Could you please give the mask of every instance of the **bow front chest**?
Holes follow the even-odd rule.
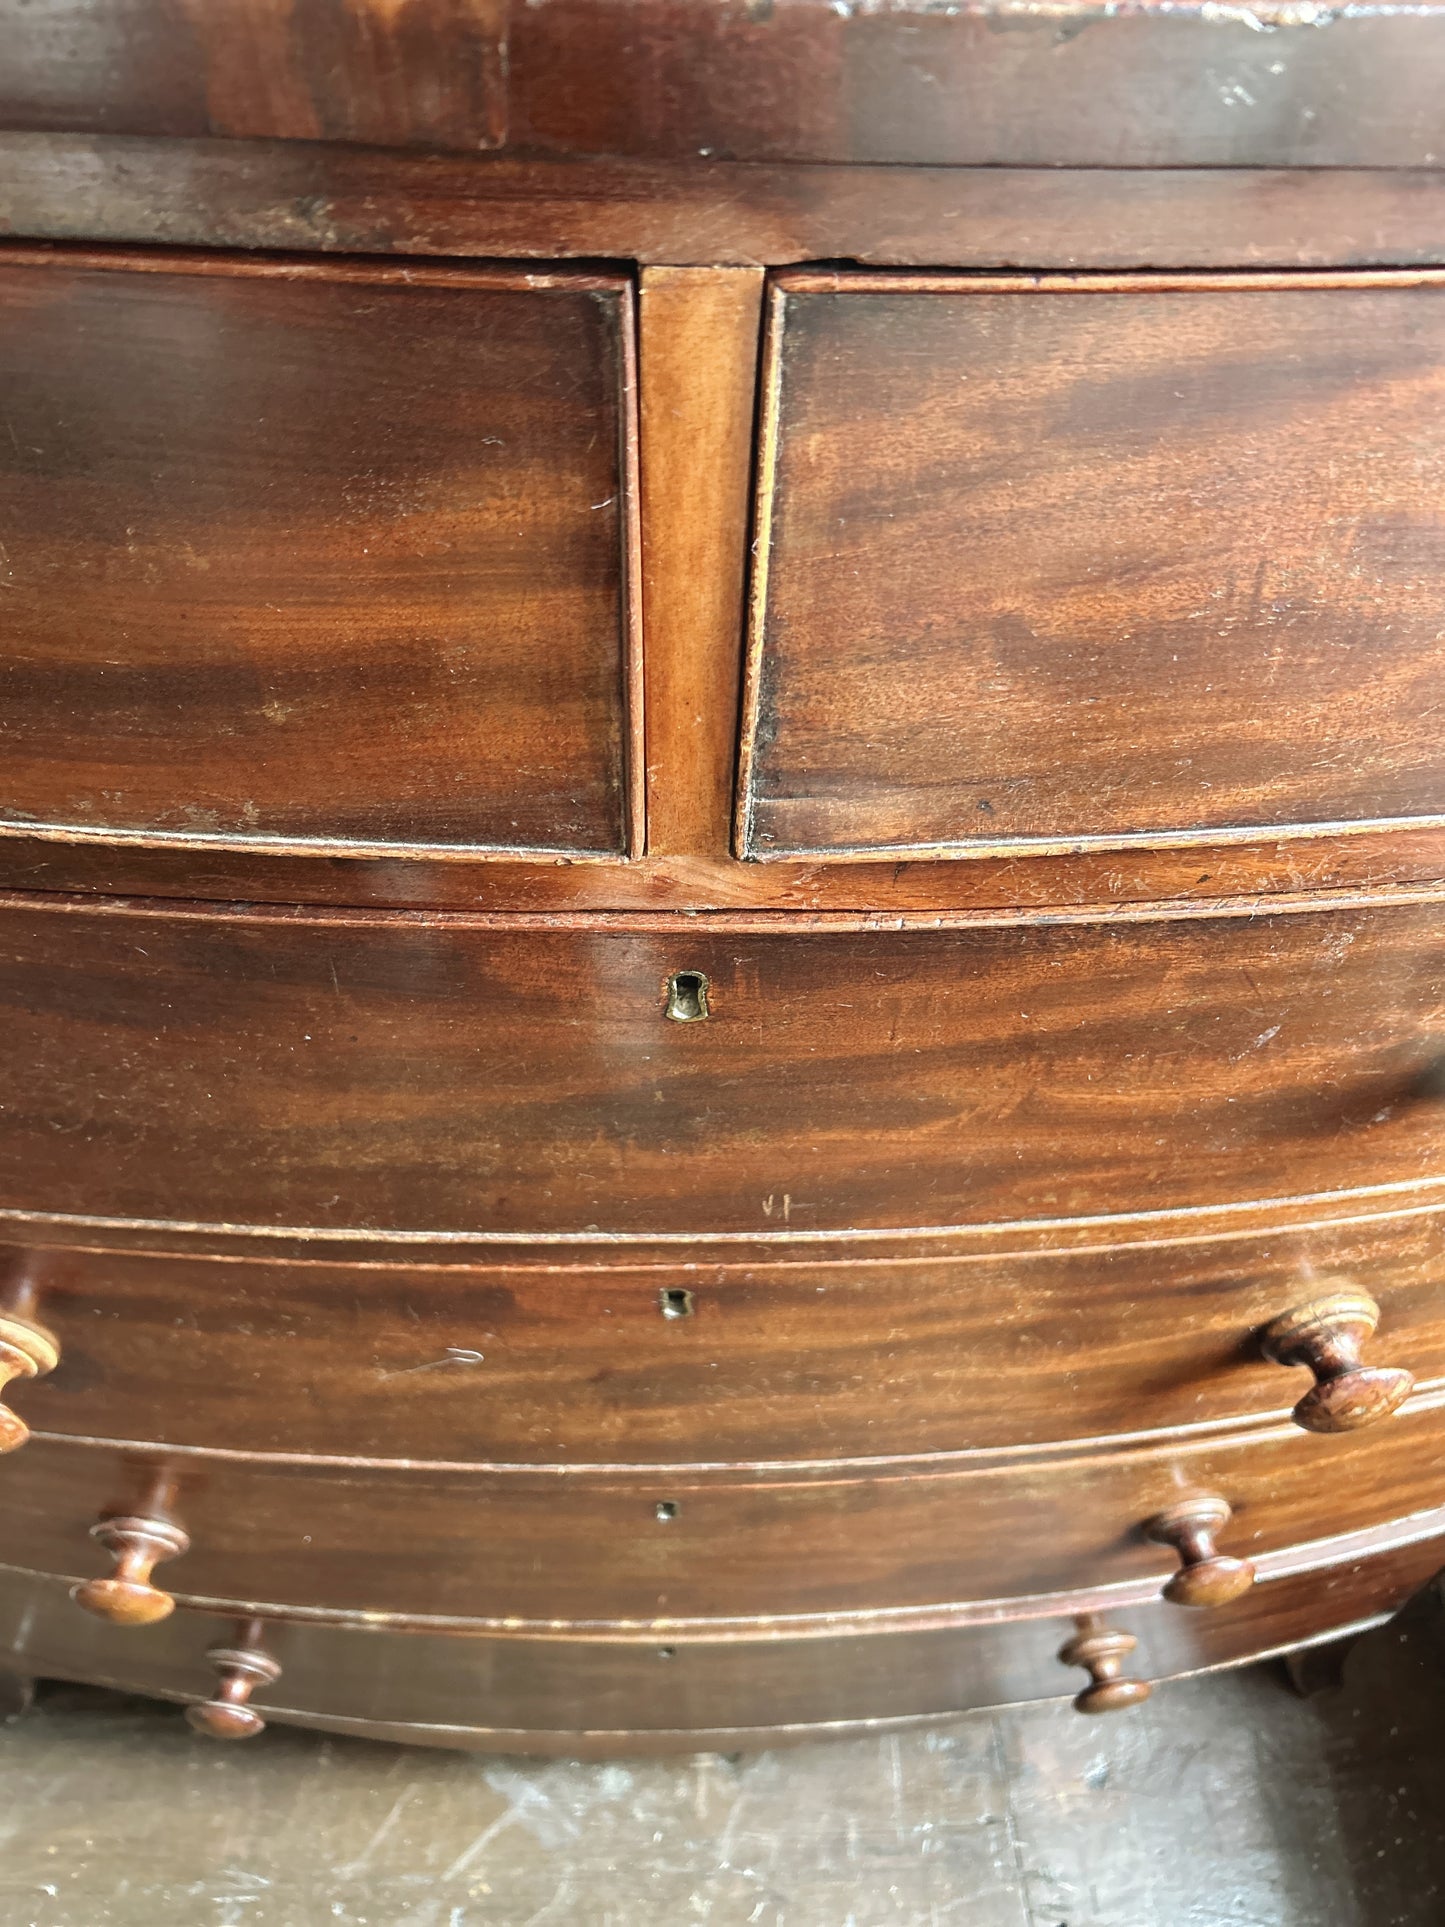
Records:
[[[221,1739],[277,1721],[438,1744],[576,1754],[742,1745],[1068,1694],[1087,1713],[1131,1706],[1176,1675],[1333,1639],[1391,1613],[1445,1563],[1445,194],[1442,9],[972,4],[633,0],[0,1],[0,1505],[0,1666],[170,1696]]]

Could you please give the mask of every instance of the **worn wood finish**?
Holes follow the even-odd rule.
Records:
[[[539,1254],[531,1262],[407,1265],[396,1252],[353,1264],[181,1258],[119,1252],[10,1251],[0,1278],[32,1278],[65,1353],[60,1370],[13,1390],[15,1408],[40,1432],[232,1450],[463,1463],[563,1464],[852,1458],[1061,1445],[1074,1440],[1282,1419],[1308,1379],[1266,1362],[1259,1335],[1281,1313],[1309,1301],[1320,1275],[1365,1279],[1386,1309],[1369,1357],[1406,1364],[1429,1385],[1445,1376],[1445,1215],[1435,1212],[1172,1244],[1144,1240],[1085,1252],[870,1259],[867,1249],[815,1263],[803,1253],[708,1264],[692,1254],[633,1263]]]
[[[331,601],[303,618],[326,628],[329,669],[301,672],[287,653],[298,612],[262,608],[249,578],[234,589],[241,608],[207,607],[209,656],[186,674],[188,756],[176,761],[170,710],[176,676],[151,639],[134,660],[102,661],[99,651],[115,645],[115,574],[150,621],[157,568],[168,586],[166,647],[192,647],[194,579],[247,565],[249,552],[187,501],[174,509],[195,540],[182,550],[162,513],[146,556],[95,554],[91,520],[75,536],[97,573],[93,590],[46,595],[49,492],[12,464],[11,482],[41,556],[19,554],[12,599],[38,660],[11,668],[21,701],[9,731],[17,751],[9,824],[0,819],[0,878],[37,886],[290,899],[593,907],[739,905],[982,906],[1313,886],[1439,874],[1445,840],[1439,831],[1384,831],[1363,850],[1329,832],[1244,853],[1218,844],[1106,860],[1045,860],[1022,876],[1008,858],[961,877],[950,864],[871,868],[864,877],[832,877],[805,863],[773,877],[728,863],[720,830],[720,791],[729,765],[752,365],[752,277],[742,270],[714,277],[662,276],[653,282],[654,342],[677,345],[647,356],[657,390],[649,421],[655,627],[647,664],[660,707],[651,749],[660,854],[632,874],[623,866],[509,861],[505,843],[534,838],[640,835],[642,787],[639,599],[625,595],[625,632],[576,665],[575,701],[544,728],[557,663],[510,683],[475,649],[472,682],[440,708],[415,701],[400,723],[386,688],[436,667],[433,641],[384,659],[368,603],[365,652],[332,632],[357,612],[356,588],[323,553],[310,558]],[[21,289],[81,285],[102,305],[129,288],[147,314],[230,301],[228,276],[244,280],[240,307],[257,298],[245,263],[222,261],[221,295],[188,258],[100,257],[114,266],[169,268],[158,277],[107,275],[66,258],[10,256]],[[370,305],[373,271],[400,327],[420,270],[321,268],[316,283],[296,264],[258,272],[264,300],[298,315],[312,302]],[[715,504],[665,484],[707,449]],[[442,569],[435,586],[454,625],[473,621],[474,605]],[[98,484],[81,476],[56,485],[78,513]],[[299,787],[284,754],[305,737],[310,780]],[[697,382],[701,333],[713,339],[714,388]],[[533,637],[525,624],[494,639],[510,661]],[[107,707],[118,667],[136,684],[129,706]],[[625,551],[636,550],[636,491],[624,490]],[[490,303],[518,299],[519,286],[479,278]],[[543,553],[522,603],[546,601]],[[315,720],[340,723],[328,754],[319,753]],[[630,700],[604,678],[615,645]],[[219,727],[204,706],[219,692],[235,705]],[[475,284],[466,275],[434,296],[463,302]],[[483,723],[522,761],[487,754]],[[596,821],[579,825],[578,810],[594,777]],[[503,582],[497,620],[517,615],[513,586]],[[252,683],[258,634],[270,653],[256,688]],[[14,813],[61,818],[39,835]],[[67,626],[79,611],[87,655]],[[229,444],[215,455],[225,475],[235,458]],[[19,328],[38,353],[33,322]],[[619,349],[625,390],[627,328]],[[295,593],[310,589],[292,564]]]
[[[1285,829],[1439,818],[1441,767],[1432,720],[1444,540],[1434,505],[1445,479],[1440,452],[1423,429],[1445,392],[1445,279],[1436,276],[994,281],[803,274],[781,277],[773,293],[764,401],[749,690],[740,791],[739,848],[752,857],[991,853],[1010,848],[1265,840]]]
[[[10,127],[68,127],[177,136],[204,134],[482,149],[498,146],[506,135],[506,31],[509,0],[426,0],[424,7],[387,0],[338,0],[324,6],[277,5],[274,0],[228,0],[221,8],[187,0],[5,0],[0,5],[0,121]]]
[[[756,159],[968,164],[1426,166],[1438,159],[1439,126],[1433,81],[1445,25],[1435,4],[1400,9],[1368,0],[1334,16],[1274,0],[1238,14],[1198,1],[1115,10],[1089,2],[1041,9],[1022,0],[993,0],[942,12],[923,1],[841,10],[829,0],[716,0],[702,13],[686,0],[433,0],[401,7],[365,0],[299,8],[242,0],[218,8],[168,0],[8,0],[0,14],[0,125],[186,136],[213,132],[478,149],[504,142],[523,151],[670,156],[716,153]]]
[[[1246,168],[1097,170],[1060,168],[783,165],[686,158],[677,162],[544,160],[383,152],[329,144],[0,133],[0,233],[49,239],[441,256],[627,259],[658,266],[772,265],[847,259],[878,266],[1048,269],[1435,266],[1445,181],[1434,169],[1294,171]]]
[[[38,1258],[57,1259],[72,1251],[150,1253],[171,1256],[337,1264],[433,1266],[633,1265],[672,1267],[679,1261],[718,1268],[795,1259],[821,1262],[963,1257],[981,1259],[1047,1252],[1108,1254],[1119,1242],[1192,1245],[1213,1240],[1292,1234],[1328,1224],[1423,1218],[1445,1205],[1445,1176],[1342,1192],[1074,1217],[897,1229],[856,1227],[826,1232],[795,1230],[786,1223],[747,1232],[629,1233],[588,1229],[579,1232],[527,1233],[366,1232],[332,1227],[265,1227],[119,1219],[85,1219],[0,1206],[7,1260],[18,1238]]]
[[[0,786],[1,1326],[16,1407],[3,1474],[0,1658],[180,1696],[202,1731],[249,1738],[269,1716],[444,1744],[667,1748],[924,1718],[1003,1698],[1080,1693],[1083,1706],[1140,1699],[1161,1676],[1344,1631],[1393,1607],[1440,1557],[1444,820],[1433,734],[1441,326],[1433,72],[1445,7],[1237,17],[1214,6],[879,8],[630,0],[239,0],[222,14],[186,0],[0,0],[0,381],[6,696]],[[745,666],[742,614],[751,542],[773,587]],[[764,267],[795,318],[759,359]],[[47,1378],[23,1376],[52,1330],[64,1356]],[[728,845],[740,745],[744,836]]]
[[[1403,17],[1386,6],[1360,5],[1319,30],[1317,15],[1268,0],[1246,19],[1194,0],[1176,8],[1149,1],[1118,12],[1096,3],[1040,8],[1025,0],[939,10],[923,1],[840,10],[829,0],[783,0],[762,11],[742,0],[712,6],[703,25],[688,0],[636,0],[624,7],[593,0],[545,0],[515,9],[511,25],[510,138],[519,147],[566,153],[672,156],[697,152],[786,161],[978,164],[1376,166],[1434,165],[1440,158],[1435,70],[1445,18],[1434,4]]]
[[[822,1621],[835,1614],[924,1614],[946,1621],[970,1601],[1005,1601],[1133,1582],[1162,1589],[1178,1560],[1146,1538],[1145,1525],[1178,1499],[1204,1492],[1225,1497],[1233,1512],[1220,1552],[1249,1559],[1381,1524],[1439,1503],[1437,1460],[1445,1425],[1439,1398],[1409,1407],[1376,1437],[1316,1440],[1282,1424],[1231,1438],[1018,1462],[897,1461],[886,1467],[665,1467],[648,1471],[519,1469],[485,1473],[187,1455],[120,1455],[108,1449],[36,1439],[5,1465],[7,1563],[84,1582],[96,1568],[92,1520],[122,1514],[163,1463],[175,1486],[172,1514],[190,1537],[190,1550],[165,1570],[167,1593],[180,1603],[220,1602],[237,1614],[293,1608],[463,1619],[523,1632],[570,1625],[678,1626],[700,1636],[727,1623]]]
[[[648,363],[656,389],[648,426],[653,586],[657,594],[647,668],[661,709],[653,727],[653,799],[664,814],[653,859],[639,865],[510,861],[502,845],[527,835],[515,791],[530,778],[534,786],[535,837],[577,835],[576,818],[560,823],[555,811],[579,802],[575,780],[558,791],[557,749],[573,755],[572,778],[594,757],[598,837],[622,836],[621,815],[630,816],[635,847],[641,824],[640,627],[638,597],[630,597],[623,649],[627,687],[627,806],[617,791],[621,694],[601,689],[597,714],[587,713],[581,689],[570,740],[562,716],[542,730],[555,664],[539,682],[534,661],[517,687],[475,681],[430,723],[413,696],[402,726],[384,689],[435,664],[429,643],[417,655],[381,662],[377,642],[359,659],[348,644],[331,675],[305,683],[286,651],[290,630],[256,602],[249,581],[238,588],[245,610],[211,613],[235,633],[216,633],[208,676],[193,674],[188,686],[193,759],[172,771],[153,748],[147,768],[148,731],[170,723],[163,663],[148,665],[133,709],[108,710],[100,740],[113,745],[111,777],[124,788],[98,799],[94,743],[75,740],[76,715],[101,730],[99,711],[117,665],[77,658],[69,630],[53,643],[64,675],[47,699],[32,673],[30,707],[10,727],[41,796],[50,814],[81,801],[77,818],[39,833],[0,819],[0,881],[36,887],[285,900],[594,908],[756,905],[792,909],[848,906],[877,911],[948,905],[973,908],[1152,898],[1359,885],[1438,875],[1445,860],[1445,835],[1438,830],[1381,830],[1366,838],[1323,833],[1249,850],[1204,841],[1198,849],[1128,852],[1122,857],[1036,858],[1022,870],[1011,858],[954,864],[882,864],[842,877],[807,862],[762,871],[728,862],[717,823],[720,787],[729,764],[737,646],[734,628],[749,452],[744,425],[752,402],[751,277],[742,271],[716,279],[675,273],[655,279],[649,297],[656,317]],[[253,672],[236,652],[256,621],[274,626],[266,676],[220,735],[202,707],[232,669]],[[149,567],[171,571],[176,592],[192,593],[193,562],[208,557],[177,552],[164,528]],[[43,639],[74,613],[74,590],[45,601],[32,574],[30,589]],[[368,304],[367,269],[321,268],[340,283],[322,298]],[[502,725],[504,739],[525,767],[483,752],[491,736],[457,737],[458,728],[479,721]],[[304,736],[312,778],[300,801],[281,753]],[[111,633],[113,583],[106,577],[91,594],[97,646]],[[420,270],[387,270],[381,291],[405,305]],[[473,604],[445,578],[438,586],[457,625],[473,621]],[[710,457],[700,471],[717,497],[704,507],[696,480],[679,492],[666,478],[698,471],[701,451]],[[343,727],[328,754],[319,754],[315,718],[335,719],[344,700]],[[385,793],[358,790],[358,772],[374,772],[384,744]],[[702,335],[712,340],[713,383],[705,393],[697,378]],[[340,623],[355,586],[341,581],[326,620]],[[292,856],[300,816],[310,823],[312,857]],[[257,795],[291,825],[252,822]],[[212,785],[200,804],[181,796],[182,778]],[[189,645],[189,604],[171,609],[178,636]],[[369,678],[359,686],[337,679],[360,660]],[[298,264],[275,274],[293,301]],[[498,844],[478,847],[489,809]],[[46,268],[66,283],[74,268],[57,259]],[[131,582],[144,613],[154,586]],[[25,511],[32,522],[50,498],[43,492]],[[340,761],[363,738],[367,760]],[[199,810],[211,828],[186,827],[183,819]],[[196,298],[193,284],[180,280],[180,306]],[[162,279],[158,303],[166,310],[172,283]],[[464,809],[456,801],[458,775],[468,785]],[[419,743],[439,752],[417,766]],[[417,848],[428,832],[452,840]],[[217,299],[206,275],[200,299]],[[210,529],[224,553],[232,538]],[[307,286],[300,297],[314,303],[319,289]],[[317,842],[318,830],[345,832]],[[550,592],[531,584],[532,601]],[[123,582],[132,561],[119,559]],[[159,265],[147,256],[130,265]]]
[[[888,858],[870,861],[737,863],[720,847],[709,855],[667,854],[631,861],[418,855],[294,857],[255,847],[236,853],[197,841],[179,849],[82,842],[9,830],[0,822],[0,889],[244,902],[409,908],[415,905],[527,915],[780,912],[890,919],[954,912],[1013,922],[1072,910],[1092,917],[1111,905],[1140,915],[1190,914],[1195,904],[1289,897],[1303,890],[1344,897],[1435,885],[1445,872],[1445,829],[1354,830],[1237,844],[1048,855],[1028,852],[962,862]],[[700,822],[712,795],[700,762],[672,769],[667,792],[676,811]],[[741,664],[739,643],[729,680],[736,683]],[[714,700],[704,721],[719,719]]]
[[[283,1666],[282,1680],[252,1693],[267,1718],[434,1744],[579,1756],[693,1750],[698,1744],[758,1745],[769,1732],[804,1738],[809,1726],[863,1719],[928,1719],[987,1705],[1059,1697],[1077,1684],[1055,1657],[1072,1622],[1047,1619],[902,1635],[684,1642],[669,1647],[413,1634],[402,1637],[320,1624],[264,1622],[264,1648]],[[1445,1544],[1436,1538],[1383,1555],[1261,1585],[1225,1613],[1182,1613],[1161,1603],[1117,1609],[1110,1618],[1139,1637],[1135,1666],[1151,1680],[1235,1663],[1396,1610],[1445,1560]],[[43,1677],[93,1680],[191,1702],[210,1691],[208,1648],[235,1643],[236,1622],[189,1610],[143,1632],[117,1629],[70,1610],[57,1584],[0,1569],[0,1642],[8,1663]]]
[[[52,1372],[60,1361],[59,1346],[53,1334],[29,1318],[8,1310],[0,1311],[0,1391],[16,1380],[32,1379]],[[18,1449],[28,1438],[27,1426],[6,1404],[0,1403],[0,1453]]]
[[[1379,1323],[1379,1306],[1368,1293],[1340,1279],[1320,1280],[1322,1292],[1266,1326],[1260,1341],[1264,1356],[1283,1365],[1306,1367],[1316,1381],[1295,1406],[1291,1416],[1302,1429],[1322,1433],[1358,1430],[1390,1416],[1411,1393],[1414,1381],[1407,1370],[1366,1364],[1361,1352]]]
[[[129,1627],[153,1624],[169,1616],[174,1609],[174,1598],[152,1582],[155,1565],[184,1555],[191,1544],[186,1534],[161,1516],[123,1511],[104,1514],[91,1529],[91,1537],[113,1558],[113,1570],[101,1576],[92,1577],[74,1587],[72,1597],[81,1608],[116,1625]]]
[[[706,271],[644,270],[638,306],[649,349],[641,367],[642,432],[647,450],[643,503],[644,573],[647,616],[648,853],[713,860],[727,846],[741,665],[739,648],[750,514],[749,494],[762,285],[759,271],[733,268]]]
[[[1173,1504],[1144,1524],[1144,1532],[1151,1543],[1172,1547],[1179,1555],[1180,1567],[1163,1589],[1163,1597],[1169,1603],[1191,1608],[1217,1608],[1233,1603],[1254,1585],[1257,1571],[1251,1561],[1236,1558],[1219,1551],[1218,1535],[1232,1524],[1232,1508],[1228,1501],[1214,1494],[1203,1493]]]
[[[628,721],[637,614],[628,563],[631,479],[631,289],[621,277],[106,255],[67,259],[0,251],[0,366],[11,431],[0,450],[0,505],[6,529],[4,764],[0,811],[11,834],[344,856],[492,850],[620,854],[628,843]]]
[[[1057,1654],[1061,1665],[1085,1668],[1091,1682],[1073,1698],[1074,1711],[1088,1715],[1100,1715],[1124,1710],[1147,1701],[1153,1690],[1149,1682],[1128,1675],[1123,1669],[1138,1649],[1138,1638],[1120,1628],[1109,1626],[1100,1616],[1092,1614],[1079,1616],[1073,1633]]]
[[[480,921],[103,908],[13,899],[0,922],[0,1002],[11,1058],[0,1130],[0,1204],[28,1211],[96,1218],[387,1232],[740,1233],[1000,1222],[1240,1201],[1437,1179],[1445,958],[1435,907],[1072,928],[754,934],[526,930]],[[712,1015],[681,1025],[664,1016],[667,978],[680,969],[707,975]]]
[[[266,1723],[250,1702],[257,1688],[273,1688],[284,1670],[262,1645],[267,1629],[264,1621],[251,1619],[238,1624],[235,1644],[210,1648],[205,1657],[217,1671],[217,1683],[211,1698],[187,1707],[187,1722],[207,1737],[227,1741],[259,1737]]]

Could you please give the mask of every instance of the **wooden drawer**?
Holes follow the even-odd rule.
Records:
[[[1445,589],[1445,441],[1434,429],[1445,393],[1445,282],[1437,275],[999,278],[803,272],[782,275],[773,288],[758,509],[760,531],[740,796],[739,849],[752,858],[912,852],[964,857],[982,852],[1274,839],[1299,827],[1439,820],[1445,764],[1433,714],[1440,666],[1438,609]]]
[[[708,1744],[751,1745],[862,1720],[915,1720],[1076,1692],[1085,1678],[1056,1657],[1075,1629],[1072,1618],[1059,1616],[892,1635],[679,1641],[671,1646],[385,1632],[324,1623],[266,1622],[263,1648],[281,1664],[281,1679],[253,1696],[267,1718],[432,1744],[565,1755],[692,1750]],[[1126,1670],[1149,1681],[1249,1659],[1354,1627],[1398,1608],[1445,1563],[1445,1540],[1435,1537],[1331,1567],[1262,1583],[1225,1613],[1181,1612],[1160,1602],[1110,1609],[1107,1620],[1140,1640]],[[150,1628],[118,1628],[75,1609],[60,1585],[0,1569],[0,1662],[38,1677],[86,1680],[183,1700],[205,1697],[215,1676],[206,1649],[235,1646],[239,1631],[232,1620],[186,1610]]]
[[[627,530],[633,501],[630,283],[614,275],[157,255],[76,257],[0,250],[0,371],[10,432],[0,437],[5,622],[0,751],[0,834],[179,848],[343,856],[549,852],[616,857],[628,847],[635,610]]]
[[[0,1209],[98,1227],[113,1221],[315,1228],[370,1234],[560,1235],[622,1255],[612,1237],[768,1234],[796,1242],[814,1233],[1119,1215],[1379,1187],[1400,1191],[1441,1176],[1441,1066],[1445,1059],[1445,947],[1437,905],[1061,927],[800,931],[769,921],[727,929],[599,919],[567,930],[464,917],[84,905],[34,897],[0,904],[0,1020],[7,1046],[0,1130]],[[707,1020],[669,1021],[667,984],[679,972],[708,979]]]
[[[1263,1325],[1343,1278],[1369,1291],[1384,1309],[1370,1361],[1406,1366],[1422,1381],[1445,1374],[1445,1215],[1430,1212],[1360,1224],[1306,1226],[1248,1237],[1004,1257],[822,1262],[434,1265],[186,1259],[137,1254],[15,1252],[0,1273],[12,1296],[30,1287],[63,1355],[53,1374],[9,1388],[9,1404],[42,1432],[195,1447],[435,1461],[566,1464],[829,1459],[1035,1445],[1282,1415],[1309,1380],[1263,1360],[1256,1337]]]
[[[935,1612],[969,1600],[1010,1599],[1168,1577],[1175,1555],[1145,1541],[1141,1524],[1185,1496],[1220,1494],[1235,1512],[1219,1537],[1224,1553],[1252,1556],[1363,1529],[1439,1505],[1445,1415],[1422,1402],[1368,1434],[1316,1439],[1286,1426],[1208,1444],[1017,1461],[932,1459],[840,1474],[823,1467],[657,1467],[651,1472],[546,1470],[487,1473],[177,1455],[168,1470],[172,1512],[190,1535],[190,1551],[162,1570],[162,1585],[193,1604],[216,1601],[525,1625],[672,1621],[710,1623],[908,1610]],[[135,1516],[155,1508],[156,1458],[35,1439],[0,1466],[7,1564],[56,1575],[85,1578],[106,1566],[87,1529],[103,1511]]]

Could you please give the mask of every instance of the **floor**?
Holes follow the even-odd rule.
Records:
[[[966,1719],[939,1730],[749,1756],[580,1767],[388,1748],[279,1729],[231,1748],[193,1738],[174,1709],[75,1687],[48,1686],[24,1720],[0,1731],[0,1920],[8,1927],[732,1927],[1425,1927],[1445,1924],[1445,1623],[1431,1604],[1355,1647],[1341,1688],[1300,1701],[1274,1666],[1177,1684],[1132,1713],[1090,1722],[1057,1705]]]

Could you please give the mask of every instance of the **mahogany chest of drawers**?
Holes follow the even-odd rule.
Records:
[[[638,0],[0,2],[0,1372],[0,1666],[168,1695],[219,1738],[280,1721],[440,1744],[580,1753],[746,1744],[1068,1693],[1087,1712],[1132,1705],[1169,1677],[1333,1638],[1390,1613],[1445,1562],[1445,291],[1441,9],[971,8]]]

